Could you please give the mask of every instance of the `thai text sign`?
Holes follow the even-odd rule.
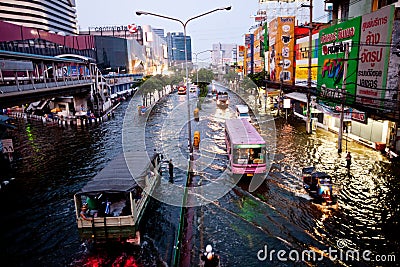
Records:
[[[364,15],[361,22],[359,61],[357,75],[357,102],[367,106],[374,107],[384,106],[384,102],[378,101],[385,98],[385,92],[387,76],[389,54],[390,52],[390,47],[381,44],[390,44],[393,22],[394,6],[388,6],[375,12]]]
[[[358,48],[361,17],[358,17],[353,19],[333,26],[320,31],[319,36],[320,48],[318,51],[318,66],[320,66],[317,77],[318,81],[318,88],[320,96],[327,99],[338,98],[342,98],[342,89],[344,65],[346,64],[345,58],[345,48],[348,44],[347,76],[345,81],[346,85],[345,91],[346,95],[346,103],[353,103],[355,99],[357,62],[359,47]]]

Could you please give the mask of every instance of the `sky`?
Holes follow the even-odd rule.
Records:
[[[218,11],[193,20],[188,22],[186,27],[187,35],[192,37],[192,52],[201,52],[212,48],[212,44],[236,44],[240,45],[244,44],[244,34],[252,32],[251,27],[257,24],[252,17],[256,14],[259,9],[265,9],[267,5],[258,3],[258,0],[148,0],[76,0],[78,21],[78,27],[82,30],[86,30],[90,27],[101,26],[125,26],[133,23],[137,25],[149,25],[153,28],[163,28],[166,32],[183,32],[183,27],[179,22],[152,16],[137,16],[136,11],[145,11],[179,19],[184,22],[193,17],[217,8],[231,6],[233,7],[230,11]],[[318,0],[314,0],[314,13],[313,18],[318,18],[324,15],[323,8],[323,1]],[[274,2],[268,4],[268,10],[271,10],[269,17],[275,17],[279,11],[276,7],[282,7],[281,3]],[[309,12],[308,8],[297,9],[299,13],[308,16]],[[295,7],[300,6],[300,2],[291,5]],[[288,10],[283,10],[283,14],[288,14]]]

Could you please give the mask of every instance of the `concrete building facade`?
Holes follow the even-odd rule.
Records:
[[[77,23],[77,18],[75,6],[75,0],[40,0],[32,1],[24,0],[26,1],[16,0],[0,0],[0,20],[27,27],[58,33],[61,35],[74,35],[78,34]]]

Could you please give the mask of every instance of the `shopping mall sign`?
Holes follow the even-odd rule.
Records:
[[[369,14],[362,16],[361,26],[359,59],[357,75],[357,95],[356,99],[357,103],[373,108],[384,107],[384,101],[386,94],[385,90],[387,87],[387,78],[390,54],[390,46],[381,44],[390,44],[392,35],[393,21],[395,7],[391,5]]]
[[[345,93],[346,93],[346,104],[354,103],[356,91],[356,82],[357,60],[359,48],[359,41],[361,17],[358,17],[353,19],[333,26],[322,30],[319,33],[320,48],[318,52],[318,65],[319,67],[317,75],[317,86],[320,97],[327,100],[335,100],[335,102],[341,101],[342,97],[342,89],[344,66],[346,64],[345,55],[346,46],[348,46],[348,52],[347,69]]]

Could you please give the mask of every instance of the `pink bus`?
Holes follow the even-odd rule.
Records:
[[[230,167],[233,174],[240,174],[250,176],[260,173],[266,173],[266,143],[255,128],[249,123],[247,119],[227,119],[225,123],[225,140],[228,154]]]

